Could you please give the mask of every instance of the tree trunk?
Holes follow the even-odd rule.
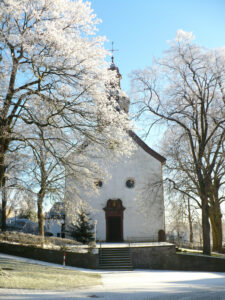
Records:
[[[206,196],[202,198],[202,224],[203,242],[203,254],[207,255],[211,255],[210,242],[210,231],[209,214],[209,209],[207,196]]]
[[[5,157],[5,153],[4,149],[5,149],[4,145],[2,144],[3,142],[1,139],[0,152],[0,186],[2,190],[2,207],[1,214],[2,212],[1,221],[1,227],[2,231],[5,231],[6,229],[6,214],[7,198],[5,192]]]
[[[193,229],[192,222],[191,213],[190,204],[190,200],[188,197],[188,213],[189,229],[189,239],[190,243],[193,243]]]
[[[213,245],[213,249],[211,250],[218,252],[222,252],[222,216],[221,212],[220,207],[219,205],[214,205],[210,207],[210,218],[212,230]]]
[[[6,178],[4,177],[2,181],[2,218],[1,223],[2,221],[2,225],[1,227],[2,231],[6,231],[6,211],[7,203],[6,186]]]
[[[37,203],[38,209],[38,222],[39,236],[40,234],[43,238],[44,236],[44,221],[43,208],[43,204],[44,194],[42,189],[41,189],[38,194],[38,199]]]

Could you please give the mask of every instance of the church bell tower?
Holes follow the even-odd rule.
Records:
[[[117,101],[118,105],[116,108],[119,111],[123,111],[126,113],[130,112],[129,111],[130,101],[125,92],[121,90],[121,87],[120,82],[122,78],[122,76],[119,71],[119,69],[116,65],[115,66],[113,53],[116,51],[118,51],[113,48],[113,41],[112,44],[112,48],[111,50],[112,54],[111,59],[111,63],[109,68],[109,72],[110,71],[116,72],[116,78],[114,78],[114,80],[109,83],[107,88],[109,95],[109,99],[113,98],[114,99]]]

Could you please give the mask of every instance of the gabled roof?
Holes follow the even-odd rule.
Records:
[[[158,153],[152,149],[137,136],[134,132],[130,130],[129,133],[129,134],[136,143],[145,151],[159,161],[163,164],[165,164],[166,160],[166,158],[165,158]]]

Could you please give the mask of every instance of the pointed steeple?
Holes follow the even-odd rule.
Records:
[[[122,110],[123,111],[127,113],[128,113],[129,109],[130,101],[126,94],[126,93],[121,90],[120,81],[122,79],[122,75],[120,74],[119,69],[115,64],[114,61],[114,57],[113,53],[118,50],[113,48],[113,41],[112,44],[112,49],[109,50],[112,52],[111,60],[111,64],[109,70],[114,71],[116,71],[116,76],[118,80],[115,82],[110,83],[109,88],[109,92],[110,98],[113,97],[118,103],[118,111]]]
[[[115,65],[114,60],[114,52],[117,51],[118,51],[118,49],[114,49],[113,44],[114,46],[114,42],[112,42],[112,49],[109,50],[112,52],[111,60],[111,64],[109,70],[114,71],[116,71],[117,72],[118,84],[120,88],[120,81],[122,78],[122,77],[119,71],[119,68]]]

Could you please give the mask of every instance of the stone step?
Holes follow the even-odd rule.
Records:
[[[131,270],[133,269],[131,259],[130,253],[130,249],[128,248],[104,248],[99,250],[99,268],[101,269],[120,270]]]
[[[102,254],[104,255],[100,254],[100,257],[111,258],[115,257],[116,258],[117,257],[130,258],[130,255],[126,254],[127,255],[116,254],[118,255],[114,254],[108,254],[106,255]]]
[[[112,252],[104,252],[100,251],[99,254],[102,255],[107,256],[112,255],[117,256],[121,255],[122,256],[130,256],[130,252],[114,252],[116,251]]]
[[[124,254],[128,254],[131,252],[129,251],[104,251],[100,250],[99,252],[104,254],[113,253],[117,253],[115,254],[119,253]]]
[[[125,248],[119,247],[121,248],[100,248],[100,250],[105,251],[129,251],[129,248]]]
[[[120,268],[133,269],[133,266],[130,264],[116,264],[110,263],[112,264],[108,263],[110,264],[103,264],[99,265],[99,268],[103,268],[108,269],[106,268],[110,269],[115,268]]]
[[[104,257],[100,257],[100,261],[114,261],[112,260],[117,261],[130,261],[130,258],[128,257],[124,257],[126,258],[122,257],[106,257],[108,258]]]
[[[117,271],[115,270],[122,271],[131,271],[134,269],[131,267],[123,267],[119,266],[121,267],[117,266],[99,266],[99,269],[109,270],[113,270]]]
[[[124,258],[128,258],[129,260],[130,256],[131,255],[119,255],[112,254],[108,255],[100,255],[101,259],[103,257],[107,259],[120,257]]]
[[[99,254],[106,256],[112,255],[117,256],[121,255],[122,256],[130,256],[130,253],[128,252],[101,252],[100,250]]]
[[[111,262],[107,262],[109,263],[100,264],[99,267],[99,268],[110,269],[128,269],[132,270],[133,268],[132,264],[131,263],[129,264],[121,264],[120,262],[120,264],[113,262],[115,263]]]
[[[101,264],[102,263],[115,262],[122,263],[120,262],[125,263],[131,263],[131,260],[129,259],[124,259],[120,258],[122,259],[118,259],[112,258],[114,259],[100,259]]]

